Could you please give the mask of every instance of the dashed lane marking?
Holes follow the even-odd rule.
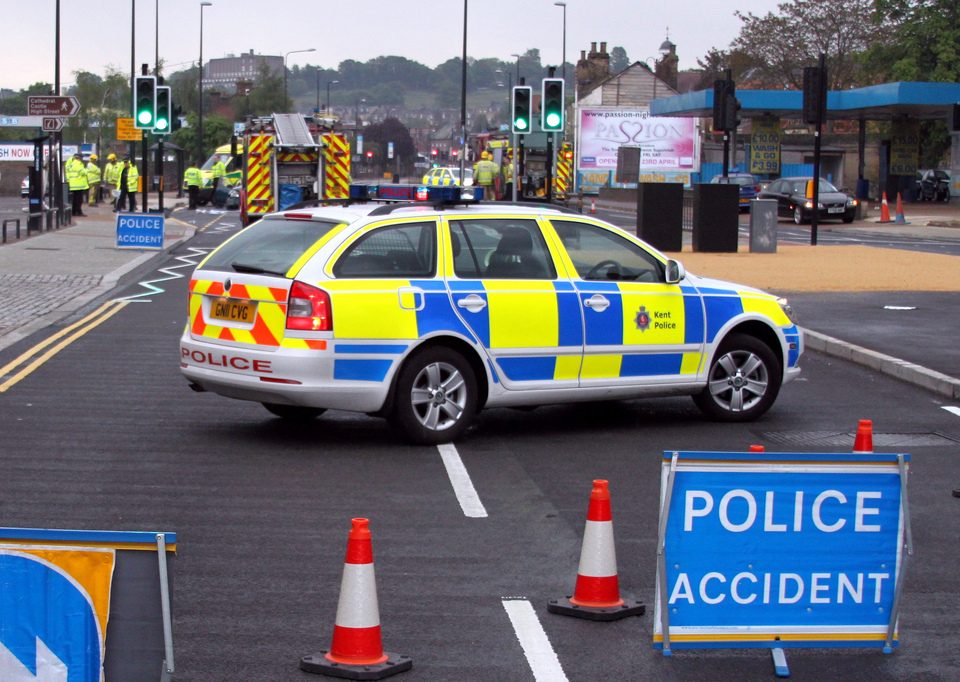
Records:
[[[489,515],[479,498],[468,473],[454,444],[438,444],[439,451],[456,496],[465,515],[472,518],[485,518]]]
[[[563,682],[567,679],[559,660],[531,604],[526,599],[503,599],[502,604],[507,613],[535,679],[539,682]]]
[[[957,416],[960,416],[960,407],[954,406],[942,406],[942,410],[943,409]]]

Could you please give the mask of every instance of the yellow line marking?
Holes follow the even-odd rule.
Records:
[[[210,227],[226,215],[227,214],[220,214],[212,220],[203,226],[198,228],[198,231],[203,231]]]
[[[47,361],[69,345],[114,315],[127,305],[128,301],[109,301],[92,313],[30,349],[0,369],[0,376],[5,376],[45,348],[65,336],[65,338],[31,362],[22,369],[0,385],[0,393],[3,393],[29,375]]]

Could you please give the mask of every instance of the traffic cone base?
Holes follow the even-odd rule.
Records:
[[[637,600],[620,598],[613,533],[610,495],[607,480],[594,480],[591,493],[574,594],[561,599],[549,600],[548,612],[599,621],[609,621],[635,615],[642,615],[645,611],[645,605]]]
[[[413,661],[410,657],[393,653],[385,652],[386,660],[378,664],[347,664],[334,661],[329,658],[329,650],[322,650],[316,654],[302,657],[300,661],[300,669],[307,672],[348,679],[361,680],[379,680],[411,669]]]
[[[612,621],[631,616],[639,616],[645,614],[645,605],[641,600],[627,599],[621,599],[619,605],[607,607],[585,606],[576,604],[572,595],[567,595],[564,599],[549,600],[547,608],[549,613],[578,617],[584,619],[598,621]]]

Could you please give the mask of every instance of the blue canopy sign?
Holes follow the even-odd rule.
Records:
[[[906,488],[909,454],[856,454],[664,452],[661,479],[661,503],[656,606],[653,645],[669,656],[671,648],[763,647],[779,651],[787,647],[880,647],[889,654],[898,643],[897,616],[906,555],[912,554]]]

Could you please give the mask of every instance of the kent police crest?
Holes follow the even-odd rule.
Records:
[[[642,331],[646,331],[649,327],[650,323],[650,315],[644,306],[641,305],[635,317],[636,328]]]

